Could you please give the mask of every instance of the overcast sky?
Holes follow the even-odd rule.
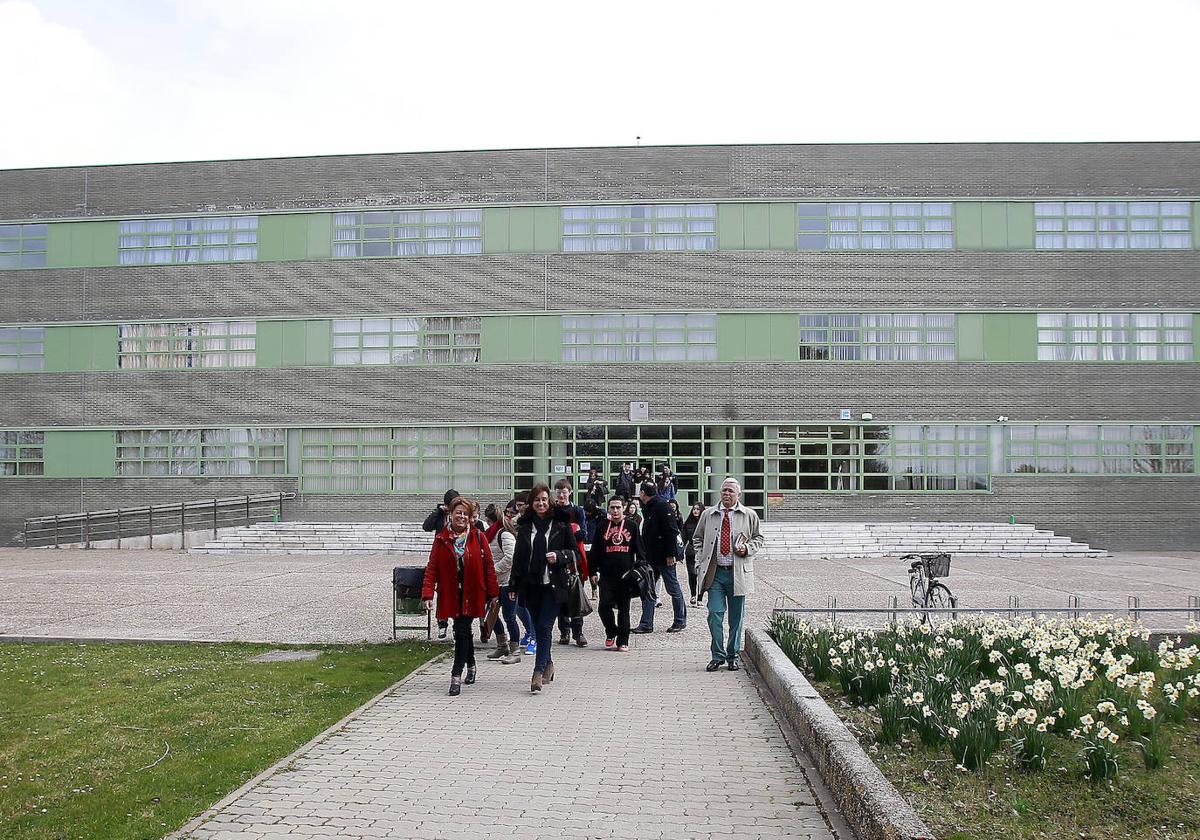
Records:
[[[611,145],[693,144],[750,142],[1200,140],[1196,85],[1200,0],[1009,0],[933,2],[701,0],[605,3],[336,0],[0,0],[0,73],[7,95],[0,117],[0,168],[341,153]]]

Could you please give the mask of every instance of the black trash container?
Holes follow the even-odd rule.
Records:
[[[393,584],[395,612],[407,614],[418,614],[425,612],[420,599],[425,570],[425,566],[398,566],[393,568]]]

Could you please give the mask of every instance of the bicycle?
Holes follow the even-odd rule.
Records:
[[[917,609],[927,610],[934,609],[955,609],[958,605],[957,599],[946,585],[936,579],[949,576],[951,555],[947,553],[937,553],[925,554],[914,553],[904,555],[899,559],[909,562],[909,578],[912,606]],[[923,612],[921,616],[922,623],[933,624],[948,614]],[[956,613],[952,612],[948,615],[952,619],[956,618]]]

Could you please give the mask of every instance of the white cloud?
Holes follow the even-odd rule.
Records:
[[[1135,7],[1112,0],[991,4],[952,2],[767,3],[756,0],[594,4],[461,2],[442,5],[361,0],[176,0],[151,7],[115,0],[106,32],[94,20],[77,29],[66,25],[90,9],[71,0],[40,0],[67,5],[55,24],[26,2],[0,3],[0,40],[24,47],[24,59],[14,59],[0,42],[0,65],[12,71],[28,61],[41,68],[31,97],[49,121],[45,127],[24,122],[0,141],[8,165],[502,147],[627,144],[640,134],[644,143],[1139,139],[1195,139],[1200,121],[1187,96],[1193,69],[1191,35],[1200,28],[1197,4],[1180,0],[1148,0]]]

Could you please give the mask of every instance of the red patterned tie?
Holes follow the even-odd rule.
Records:
[[[727,507],[724,511],[724,516],[721,528],[720,541],[720,554],[728,557],[731,553],[731,523],[729,511]]]

